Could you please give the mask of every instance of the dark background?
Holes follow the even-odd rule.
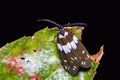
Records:
[[[88,24],[88,25],[83,32],[82,41],[88,50],[90,54],[93,54],[100,50],[99,49],[101,45],[104,45],[104,51],[105,53],[100,62],[100,64],[97,70],[97,73],[94,79],[95,80],[115,80],[116,76],[116,72],[117,72],[119,68],[118,65],[119,62],[117,62],[119,58],[117,58],[118,54],[114,51],[117,51],[117,49],[113,50],[116,46],[115,47],[115,42],[117,42],[115,36],[117,35],[113,34],[117,32],[117,21],[118,7],[114,2],[86,2],[76,1],[72,2],[72,1],[65,2],[53,1],[54,2],[49,1],[39,2],[21,1],[17,1],[13,2],[9,1],[10,2],[4,2],[0,3],[0,47],[1,47],[7,43],[9,43],[26,35],[27,36],[31,36],[37,31],[47,26],[52,27],[54,27],[54,25],[46,23],[40,23],[35,20],[46,18],[57,22],[58,23],[62,24],[78,22],[84,22]]]

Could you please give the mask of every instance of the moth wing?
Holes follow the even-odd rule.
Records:
[[[85,47],[81,42],[82,41],[78,41],[77,47],[78,47],[76,50],[76,52],[79,57],[79,59],[78,57],[79,61],[80,67],[85,68],[90,68],[91,66],[91,60],[88,53],[87,49]]]
[[[62,62],[63,68],[69,73],[74,76],[77,75],[79,68],[80,67],[73,62],[75,61],[69,60],[71,59],[67,56],[70,54],[65,54],[65,53],[60,51],[60,55]]]
[[[71,45],[69,44],[69,40],[71,39],[66,39],[66,37],[64,38],[58,38],[58,44],[59,52],[62,62],[62,66],[63,64],[64,69],[72,75],[73,75],[73,76],[77,74],[79,69],[79,65],[75,62],[72,56],[73,56],[73,53],[71,53],[71,48],[70,50]],[[68,34],[69,34],[69,33],[68,32]],[[59,33],[59,35],[60,35],[60,34]]]
[[[64,33],[64,35],[59,34],[58,37],[58,46],[60,53],[61,58],[63,67],[64,67],[64,69],[72,75],[76,75],[77,74],[80,67],[85,68],[90,68],[91,66],[91,61],[88,54],[87,55],[87,51],[83,44],[82,45],[81,41],[78,40],[76,36],[75,36],[70,32],[66,30],[64,31],[63,31]],[[62,32],[61,33],[63,34]]]
[[[78,64],[80,67],[85,68],[90,68],[91,66],[91,59],[89,58],[89,54],[86,52],[88,52],[84,45],[82,44],[80,40],[78,40],[78,38],[70,32],[68,30],[67,32],[69,33],[68,36],[67,35],[65,39],[69,42],[69,43],[73,49],[71,51],[71,55],[74,60],[74,63]]]

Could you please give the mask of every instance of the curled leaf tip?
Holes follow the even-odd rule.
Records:
[[[103,44],[100,48],[100,50],[96,53],[98,54],[91,55],[91,59],[96,62],[99,63],[100,63],[100,61],[104,53],[104,46]]]

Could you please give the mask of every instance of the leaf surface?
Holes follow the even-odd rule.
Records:
[[[57,46],[57,40],[56,35],[57,37],[58,32],[57,28],[53,28],[51,29],[46,27],[46,28],[36,32],[33,36],[24,36],[10,43],[8,43],[2,47],[0,49],[0,80],[30,80],[34,79],[43,80],[93,80],[94,75],[96,70],[99,65],[99,63],[98,63],[93,60],[92,61],[92,68],[87,71],[80,71],[78,75],[73,77],[74,76],[69,75],[63,68],[61,64],[61,62],[58,51]],[[82,30],[83,32],[83,27],[69,27],[65,29],[71,30],[70,31],[74,33],[81,41]]]

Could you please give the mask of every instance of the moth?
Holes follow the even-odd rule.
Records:
[[[57,45],[59,52],[59,53],[63,67],[67,72],[73,76],[76,76],[79,72],[80,69],[90,69],[91,67],[91,60],[87,52],[87,50],[80,40],[71,32],[67,30],[64,29],[64,26],[87,26],[87,24],[85,23],[73,23],[69,24],[71,23],[62,26],[62,25],[55,22],[51,20],[47,19],[41,19],[37,21],[46,21],[51,23],[57,26],[59,30],[58,33],[57,38],[58,42],[57,40]]]

